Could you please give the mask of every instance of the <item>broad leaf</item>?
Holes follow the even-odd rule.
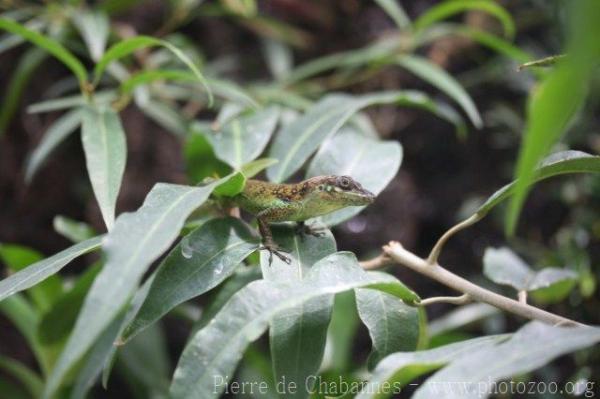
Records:
[[[394,92],[385,92],[355,96],[336,94],[327,96],[312,107],[302,116],[283,128],[276,136],[269,153],[270,157],[278,159],[278,163],[267,169],[267,175],[271,181],[282,182],[299,169],[313,152],[320,146],[323,141],[335,133],[355,114],[365,107],[380,104],[394,104],[424,108],[444,118],[451,118],[447,111],[439,109],[431,100],[420,92],[408,91],[398,91]]]
[[[531,184],[555,176],[572,173],[600,173],[600,156],[595,156],[578,151],[564,151],[553,154],[545,159],[536,170]],[[486,215],[489,211],[514,193],[516,182],[512,182],[497,191],[491,196],[480,207],[476,213],[480,218]]]
[[[0,18],[0,28],[18,35],[31,42],[38,47],[48,52],[61,61],[64,65],[68,67],[77,78],[81,86],[83,86],[87,79],[87,72],[83,64],[70,52],[58,42],[44,35],[26,28],[18,23],[8,19]]]
[[[577,274],[572,270],[556,268],[545,268],[538,271],[533,270],[521,259],[513,252],[507,248],[493,249],[495,248],[487,248],[485,252],[483,260],[484,268],[484,274],[491,280],[498,284],[502,284],[511,286],[519,291],[530,291],[548,287],[556,283],[566,280],[573,280],[577,278]]]
[[[385,188],[398,172],[402,159],[402,148],[400,144],[394,141],[381,141],[366,136],[351,128],[343,128],[334,137],[325,142],[311,162],[307,171],[307,177],[326,175],[349,175],[370,191],[377,195]],[[331,226],[338,224],[358,214],[365,207],[348,207],[320,217],[321,222]]]
[[[232,274],[236,267],[251,253],[256,250],[258,240],[248,226],[238,219],[227,218],[211,220],[183,238],[179,244],[174,248],[160,265],[144,302],[132,323],[126,328],[121,338],[124,343],[178,305],[190,299],[200,295],[215,287]]]
[[[101,244],[102,236],[98,236],[82,242],[68,248],[50,257],[35,263],[20,271],[0,281],[0,301],[9,296],[31,287],[35,285],[61,270],[64,266],[74,259],[84,254],[99,248]]]
[[[126,161],[126,138],[118,114],[110,108],[95,108],[87,107],[82,110],[82,141],[85,153],[87,168],[93,190],[108,230],[112,229],[114,223],[116,202],[120,187]]]
[[[414,55],[403,55],[396,58],[396,63],[407,70],[436,87],[458,103],[463,109],[475,127],[482,128],[483,124],[481,117],[472,99],[463,87],[447,72],[432,62],[425,58]]]
[[[371,339],[373,348],[368,360],[370,370],[384,357],[394,352],[416,350],[419,343],[420,332],[419,309],[407,305],[394,296],[371,289],[357,289],[356,294],[356,300],[359,316],[368,329]]]
[[[105,264],[88,293],[72,333],[46,385],[44,395],[47,399],[52,397],[62,383],[67,374],[91,347],[100,334],[115,318],[128,302],[140,279],[152,262],[169,247],[176,238],[186,219],[192,211],[205,202],[215,186],[223,181],[219,180],[202,187],[192,187],[168,184],[157,184],[149,193],[141,208],[135,212],[121,215],[117,220],[114,227],[104,240]]]
[[[275,381],[286,381],[286,386],[278,392],[282,397],[305,398],[308,394],[305,389],[287,390],[292,382],[298,387],[304,387],[308,378],[316,374],[321,366],[334,299],[334,295],[326,294],[302,303],[279,313],[270,322],[270,339],[271,355]],[[275,241],[289,252],[290,265],[274,257],[273,264],[269,264],[267,253],[261,252],[261,266],[265,280],[284,283],[301,282],[315,263],[336,251],[336,245],[330,230],[323,231],[321,237],[298,235],[292,228],[272,227]]]
[[[446,364],[464,356],[470,356],[481,348],[487,348],[507,339],[509,335],[497,335],[478,338],[424,351],[408,352],[401,352],[390,355],[383,359],[376,367],[367,387],[356,397],[357,399],[388,398],[395,394],[399,394],[408,383],[420,376],[442,367]],[[368,387],[385,387],[389,389],[373,389]]]
[[[232,197],[242,192],[245,186],[246,182],[246,178],[242,172],[237,172],[232,175],[214,189],[214,194],[217,196],[228,197]]]
[[[227,163],[236,170],[239,170],[242,166],[258,157],[263,151],[275,129],[279,116],[279,109],[276,107],[268,107],[268,108],[244,114],[228,121],[219,131],[206,133],[206,137],[212,145],[217,157]]]
[[[25,177],[25,181],[29,183],[39,168],[44,162],[52,151],[63,141],[81,125],[81,113],[79,109],[75,109],[66,113],[57,119],[47,130],[38,146],[32,151],[26,163]]]
[[[420,399],[431,398],[434,391],[436,398],[444,399],[457,398],[463,399],[476,398],[487,398],[490,394],[490,389],[481,393],[478,389],[458,390],[439,390],[440,384],[465,384],[472,387],[490,387],[494,382],[514,376],[522,375],[543,366],[558,356],[591,346],[600,342],[600,328],[592,327],[553,327],[534,320],[527,324],[518,331],[508,340],[497,345],[485,346],[468,352],[468,356],[458,356],[447,366],[432,376],[413,395],[413,399]]]
[[[262,280],[251,283],[237,293],[207,326],[196,333],[182,354],[175,372],[171,388],[171,396],[175,398],[217,398],[223,390],[226,376],[231,376],[245,349],[265,331],[271,318],[287,309],[294,308],[307,301],[325,294],[332,294],[356,288],[375,288],[392,294],[406,301],[416,301],[418,296],[393,277],[379,273],[373,274],[363,271],[358,264],[356,258],[351,253],[335,253],[318,262],[302,282],[294,284],[280,284]]]

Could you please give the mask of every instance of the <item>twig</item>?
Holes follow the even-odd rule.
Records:
[[[463,294],[463,295],[451,297],[449,296],[444,296],[427,298],[422,300],[417,304],[420,306],[426,306],[437,303],[448,303],[458,305],[469,303],[471,301],[471,297],[467,294]]]
[[[518,302],[526,304],[527,302],[527,291],[522,290],[524,291],[518,291]]]
[[[435,265],[438,261],[439,256],[445,244],[453,235],[462,230],[470,226],[480,220],[482,216],[475,214],[467,219],[457,224],[445,232],[442,236],[436,243],[430,253],[427,259],[428,264]]]
[[[372,259],[365,261],[360,261],[360,266],[365,270],[372,270],[381,268],[395,263],[391,258],[384,253],[383,253],[378,256]]]
[[[391,242],[383,248],[385,254],[398,263],[458,291],[469,295],[473,300],[486,303],[503,310],[523,317],[528,319],[537,320],[548,324],[557,325],[581,326],[583,324],[526,304],[517,301],[498,294],[481,287],[447,270],[436,263],[432,264],[407,250],[398,242]]]

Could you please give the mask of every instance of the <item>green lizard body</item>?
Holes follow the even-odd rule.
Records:
[[[264,245],[262,248],[268,250],[271,254],[275,254],[283,260],[289,262],[288,258],[278,252],[278,247],[273,240],[269,224],[278,222],[289,221],[299,222],[302,232],[317,235],[316,233],[305,226],[303,221],[350,206],[362,206],[372,203],[375,197],[372,193],[366,190],[349,176],[319,176],[294,184],[278,184],[255,180],[248,180],[243,191],[232,199],[237,206],[256,216]]]

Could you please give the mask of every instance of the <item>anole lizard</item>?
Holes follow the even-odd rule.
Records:
[[[259,248],[270,252],[269,263],[271,263],[273,253],[286,263],[291,263],[289,258],[281,253],[281,249],[274,241],[269,225],[271,223],[287,221],[297,221],[300,233],[304,234],[321,235],[304,224],[307,219],[319,216],[350,206],[362,206],[372,203],[376,196],[365,189],[357,182],[348,176],[319,176],[294,184],[279,184],[256,180],[248,180],[243,191],[232,199],[237,206],[256,216],[260,233],[263,240],[263,246]]]

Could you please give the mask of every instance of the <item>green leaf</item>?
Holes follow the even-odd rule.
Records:
[[[251,282],[261,278],[262,274],[259,268],[252,266],[248,267],[240,266],[235,270],[234,274],[223,283],[215,289],[215,293],[208,302],[207,307],[203,311],[199,320],[193,325],[191,336],[195,335],[196,332],[207,325],[230,299],[234,294]]]
[[[600,173],[600,156],[595,156],[579,151],[564,151],[553,154],[545,159],[536,170],[533,179],[529,184],[532,184],[551,177],[564,174],[577,173]],[[475,213],[480,218],[484,217],[490,210],[510,196],[514,194],[516,182],[512,182],[497,191],[484,202]]]
[[[405,11],[399,3],[395,0],[374,0],[394,21],[399,30],[403,30],[411,26],[411,22]]]
[[[67,374],[92,346],[95,341],[128,302],[140,279],[151,263],[167,249],[176,238],[185,220],[191,212],[205,202],[212,191],[223,180],[219,180],[201,188],[169,184],[158,184],[151,190],[143,204],[136,212],[123,214],[117,220],[114,227],[104,240],[105,265],[92,286],[85,300],[72,333],[45,386],[44,398],[49,398],[54,395],[64,380]]]
[[[373,348],[368,360],[369,369],[373,368],[382,358],[392,353],[400,351],[413,351],[417,349],[420,335],[419,314],[419,309],[407,305],[397,298],[385,293],[369,289],[357,289],[356,294],[356,300],[359,316],[368,329],[372,342]]]
[[[92,237],[96,234],[94,229],[86,223],[77,221],[62,215],[56,215],[53,220],[53,226],[55,231],[75,243],[83,241]]]
[[[28,158],[26,163],[25,176],[25,181],[29,184],[35,174],[45,161],[51,152],[63,141],[80,126],[82,116],[79,108],[66,113],[57,119],[48,129],[40,142],[32,152]]]
[[[475,303],[473,304],[463,305],[429,322],[428,327],[428,334],[432,337],[461,328],[475,322],[500,314],[499,309],[490,305],[483,303]]]
[[[70,398],[73,399],[84,399],[89,390],[91,389],[106,363],[110,355],[114,353],[115,349],[114,343],[120,331],[124,316],[121,316],[114,319],[107,328],[103,331],[90,350],[76,377]]]
[[[266,330],[270,319],[281,312],[298,306],[302,303],[325,294],[333,294],[357,288],[374,288],[390,293],[406,301],[417,301],[418,296],[393,277],[379,273],[374,274],[363,271],[353,254],[343,252],[330,255],[317,263],[302,282],[291,284],[276,283],[271,281],[255,281],[236,293],[213,320],[195,335],[184,350],[174,375],[170,393],[173,398],[216,398],[224,388],[225,376],[231,376],[246,347]]]
[[[37,329],[37,335],[40,343],[44,345],[51,345],[60,342],[67,337],[72,330],[85,297],[95,278],[101,270],[101,264],[96,264],[89,267],[87,271],[79,277],[71,289],[55,299],[48,310],[42,314]]]
[[[245,113],[240,116],[228,120],[226,124],[218,131],[214,132],[207,132],[206,137],[212,145],[217,157],[227,163],[236,170],[239,170],[242,166],[258,157],[263,151],[275,129],[279,116],[279,108],[274,106],[248,113]]]
[[[341,129],[337,134],[323,144],[309,165],[306,176],[309,177],[325,175],[349,175],[370,191],[377,195],[385,188],[398,172],[402,159],[402,148],[400,144],[394,141],[382,141],[371,138],[351,128],[347,127]],[[338,224],[353,217],[365,207],[348,207],[320,217],[322,222],[330,226]]]
[[[435,25],[437,22],[462,12],[470,10],[475,10],[485,12],[496,17],[501,22],[504,29],[505,36],[510,38],[514,37],[516,30],[514,22],[510,14],[500,5],[494,1],[486,0],[448,0],[440,3],[429,8],[414,21],[414,30],[418,32],[422,31],[430,26]]]
[[[480,129],[483,125],[481,118],[476,106],[470,96],[460,84],[451,75],[441,68],[427,59],[416,55],[403,55],[396,58],[396,63],[407,70],[436,87],[458,103],[463,109],[475,127]]]
[[[355,96],[337,94],[327,96],[314,105],[302,116],[283,128],[276,136],[269,153],[270,157],[278,159],[280,162],[267,169],[267,175],[271,181],[282,182],[298,170],[323,141],[338,131],[352,116],[365,107],[383,104],[394,104],[424,108],[434,112],[442,117],[443,112],[438,112],[437,108],[426,96],[419,92],[409,91],[393,91]]]
[[[508,340],[496,345],[484,346],[468,352],[468,355],[455,357],[454,361],[428,379],[413,395],[414,399],[431,398],[435,389],[443,384],[466,384],[473,387],[483,386],[488,387],[495,382],[513,376],[522,375],[541,367],[557,357],[581,349],[588,347],[600,342],[600,328],[592,327],[555,327],[534,321],[527,324],[518,331]],[[434,396],[441,399],[458,398],[464,399],[489,397],[489,393],[481,395],[477,389],[468,390],[459,392],[451,390],[441,390],[437,389]]]
[[[21,383],[22,386],[26,388],[33,398],[39,397],[43,388],[43,381],[36,373],[17,360],[4,356],[0,355],[0,368],[6,373],[12,376]]]
[[[242,192],[245,186],[246,182],[246,177],[241,172],[237,172],[230,177],[223,183],[217,186],[214,190],[214,195],[224,197],[232,197]]]
[[[334,294],[324,294],[278,313],[270,321],[270,348],[275,381],[286,381],[286,386],[278,392],[282,397],[305,398],[309,395],[304,388],[308,377],[315,375],[319,371],[325,350],[326,338],[334,301]],[[273,264],[269,264],[269,255],[261,251],[261,266],[265,280],[283,283],[301,282],[315,264],[320,260],[336,251],[336,244],[331,232],[327,230],[322,237],[307,236],[302,237],[295,233],[293,228],[276,226],[272,228],[275,241],[283,248],[289,251],[290,265],[277,258],[273,259]],[[287,389],[293,383],[302,389],[292,390]]]
[[[83,64],[70,52],[58,42],[39,33],[28,29],[16,22],[4,18],[0,18],[0,29],[2,29],[21,36],[38,47],[48,52],[61,61],[64,65],[68,67],[77,78],[81,86],[83,87],[87,79],[87,73]]]
[[[87,101],[85,97],[78,94],[79,95],[67,96],[43,101],[29,105],[27,108],[27,113],[40,113],[68,109],[86,105]],[[117,99],[116,92],[113,90],[104,90],[95,92],[94,97],[94,104],[101,105],[109,106],[113,101]]]
[[[334,373],[339,375],[353,368],[353,364],[352,359],[355,336],[360,323],[360,320],[356,309],[355,292],[352,290],[335,295],[334,305],[332,315],[329,326],[323,369],[330,370]]]
[[[369,381],[367,388],[362,390],[360,394],[356,396],[357,399],[386,398],[391,397],[394,393],[399,394],[405,385],[420,376],[442,367],[446,364],[462,357],[467,357],[483,348],[488,348],[506,339],[509,335],[496,335],[473,339],[428,350],[412,352],[401,352],[390,355],[383,359],[376,367]],[[383,387],[388,385],[389,389],[369,389],[368,387]]]
[[[117,113],[111,109],[86,107],[82,111],[82,141],[85,153],[87,168],[93,190],[108,230],[112,229],[114,222],[116,202],[120,187],[126,161],[126,139],[120,119]]]
[[[42,260],[44,256],[36,250],[26,247],[14,244],[0,244],[0,258],[12,272],[16,272],[21,271],[32,264]],[[62,282],[59,276],[50,276],[40,283],[30,288],[27,293],[33,301],[38,309],[43,311],[47,309],[54,300],[58,296],[62,293]]]
[[[529,266],[512,251],[507,248],[487,248],[483,257],[484,271],[485,276],[497,284],[509,285],[519,291],[530,291],[548,287],[565,280],[575,280],[577,275],[573,270],[554,268],[546,268],[536,271],[532,270]]]
[[[184,70],[152,69],[154,70],[146,70],[136,73],[122,83],[121,82],[120,91],[125,94],[131,94],[134,90],[136,88],[141,85],[145,85],[157,81],[168,80],[178,82],[195,82],[199,81],[195,74]]]
[[[169,374],[171,370],[165,336],[159,324],[154,324],[143,331],[122,348],[118,355],[118,359],[135,378],[140,380],[147,389],[155,393],[166,395],[168,391],[169,383]]]
[[[71,18],[73,23],[79,32],[87,46],[92,59],[92,60],[97,61],[101,58],[104,52],[108,38],[110,27],[110,22],[107,15],[101,11],[75,10]]]
[[[249,162],[243,165],[240,169],[243,174],[248,178],[251,178],[270,166],[278,162],[278,160],[271,158],[261,158],[256,160]]]
[[[188,133],[189,128],[188,123],[179,112],[176,108],[164,102],[158,101],[152,99],[148,99],[145,101],[136,102],[136,104],[144,114],[166,130],[179,136],[185,137]]]
[[[573,5],[572,28],[565,53],[570,54],[559,62],[530,96],[527,112],[527,126],[520,149],[515,175],[517,180],[514,193],[509,205],[505,220],[507,233],[513,234],[524,202],[530,185],[534,182],[537,164],[551,149],[568,127],[573,118],[584,103],[596,68],[600,63],[600,44],[596,38],[600,36],[600,8],[594,0],[583,0]]]
[[[72,246],[46,259],[39,261],[16,273],[0,281],[0,301],[16,293],[31,287],[43,281],[60,270],[67,264],[75,258],[99,248],[101,244],[102,236],[98,236]]]
[[[174,247],[159,267],[146,298],[135,318],[124,331],[121,339],[124,343],[156,321],[176,306],[190,299],[200,295],[217,286],[234,272],[235,268],[251,253],[256,250],[258,240],[248,226],[238,219],[232,218],[210,220],[183,238],[179,244]]]
[[[186,55],[179,49],[167,41],[148,36],[135,36],[121,41],[109,48],[96,65],[94,69],[94,82],[95,86],[99,82],[101,77],[106,69],[112,62],[129,55],[139,49],[143,48],[160,46],[165,48],[172,53],[184,64],[192,71],[198,80],[205,88],[209,97],[209,104],[212,105],[213,99],[212,94],[204,77],[196,66],[187,55]]]
[[[512,59],[520,63],[526,62],[531,59],[531,55],[509,42],[491,33],[461,24],[449,23],[439,23],[425,30],[416,39],[416,46],[418,47],[430,44],[431,42],[450,35],[459,35],[470,39],[496,52]]]
[[[37,48],[33,48],[26,51],[20,59],[15,69],[15,73],[11,76],[6,93],[3,99],[2,107],[0,109],[0,137],[4,134],[16,110],[18,109],[19,103],[25,88],[35,70],[37,69],[47,56],[45,52]]]
[[[290,47],[281,42],[267,38],[264,38],[262,42],[262,47],[266,63],[272,76],[278,81],[283,80],[290,72],[293,66],[293,54]]]

